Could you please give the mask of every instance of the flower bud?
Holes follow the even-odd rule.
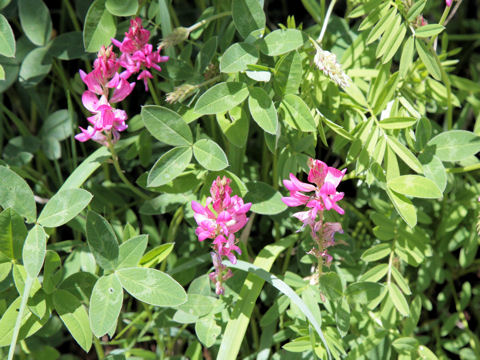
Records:
[[[189,36],[190,33],[188,29],[184,27],[179,27],[175,29],[174,28],[173,32],[166,36],[159,44],[159,48],[163,48],[165,49],[179,44],[186,40]]]

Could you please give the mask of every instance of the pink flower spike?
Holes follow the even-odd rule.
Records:
[[[449,7],[452,5],[453,1],[454,0],[446,0],[445,3],[446,1],[446,6]]]

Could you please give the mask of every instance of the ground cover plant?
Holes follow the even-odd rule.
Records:
[[[345,1],[227,0],[62,0],[1,0],[0,13],[0,359],[480,359],[480,261],[477,257],[480,227],[479,153],[480,149],[479,14],[474,0],[349,0]]]

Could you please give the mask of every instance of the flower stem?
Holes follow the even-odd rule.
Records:
[[[150,78],[149,80],[148,78],[148,86],[154,102],[156,105],[160,105],[160,102],[158,96],[156,92],[156,88],[155,88],[153,83]]]
[[[121,168],[118,160],[118,156],[115,151],[113,143],[111,141],[110,136],[107,137],[108,148],[112,154],[112,158],[115,170],[120,178],[129,189],[144,200],[150,200],[150,197],[145,194],[132,184],[125,176]]]
[[[208,18],[202,20],[198,22],[187,28],[188,33],[190,33],[200,27],[207,23],[217,19],[223,17],[231,15],[231,11],[226,11],[212,16]]]
[[[317,38],[317,42],[320,43],[323,39],[328,23],[330,17],[333,10],[333,8],[336,2],[336,0],[332,0],[329,5],[328,9],[323,22],[321,31],[319,37]]]

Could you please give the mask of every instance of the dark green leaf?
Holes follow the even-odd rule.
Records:
[[[118,261],[119,253],[119,248],[116,236],[110,224],[101,216],[93,211],[89,211],[87,215],[86,228],[87,241],[90,249],[94,256],[97,263],[105,270],[111,270],[115,269]]]

